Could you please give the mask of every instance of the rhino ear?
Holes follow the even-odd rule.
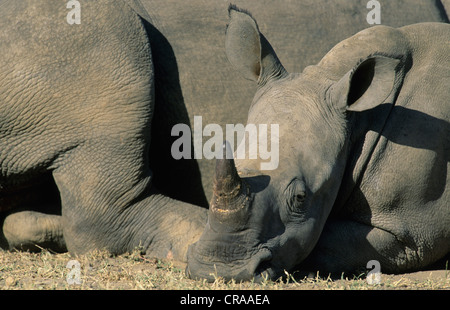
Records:
[[[233,5],[228,8],[230,20],[226,32],[225,46],[227,58],[234,68],[240,72],[246,78],[257,82],[259,86],[266,85],[268,81],[286,76],[287,73],[278,58],[273,49],[267,40],[260,32],[257,23],[249,13],[240,9]]]
[[[328,90],[329,94],[330,100],[340,108],[349,111],[359,112],[371,109],[385,102],[393,101],[401,82],[399,76],[399,59],[382,56],[370,56],[362,61],[353,69],[346,74]]]

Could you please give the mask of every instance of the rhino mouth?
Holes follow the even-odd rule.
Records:
[[[217,242],[213,247],[221,253],[220,258],[204,251],[208,245],[192,244],[188,251],[188,264],[186,268],[186,275],[192,279],[205,279],[209,282],[214,282],[217,278],[222,278],[226,281],[248,281],[252,280],[256,282],[259,282],[265,279],[274,279],[278,275],[273,267],[271,263],[272,257],[272,252],[266,247],[261,247],[249,256],[248,252],[242,253],[245,258],[235,256],[239,252],[239,245],[228,246],[225,248],[218,248]],[[235,257],[235,259],[230,258]]]

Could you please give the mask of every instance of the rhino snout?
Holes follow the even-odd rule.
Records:
[[[211,255],[204,255],[201,251],[197,244],[192,244],[188,251],[188,264],[186,268],[186,275],[192,279],[205,279],[210,282],[214,282],[218,278],[222,278],[226,281],[229,281],[233,279],[236,281],[245,281],[254,280],[255,282],[259,282],[264,279],[276,279],[277,274],[271,266],[272,252],[266,248],[258,249],[254,254],[247,258],[234,260],[232,264],[227,263],[222,260],[215,260]],[[234,243],[233,247],[229,247],[230,258],[234,256],[233,252],[238,251],[239,245]],[[219,252],[228,251],[223,249],[219,249]]]

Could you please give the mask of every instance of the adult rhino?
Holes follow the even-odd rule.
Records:
[[[249,102],[256,87],[236,78],[226,59],[223,49],[223,28],[226,22],[226,2],[147,0],[81,1],[81,24],[67,24],[67,2],[1,0],[0,21],[0,209],[2,222],[1,247],[35,249],[34,245],[78,253],[97,248],[105,248],[114,253],[128,251],[139,245],[150,255],[184,260],[188,244],[199,238],[206,220],[206,210],[170,198],[175,198],[198,205],[207,205],[200,178],[208,185],[211,161],[182,160],[176,161],[171,157],[172,127],[178,123],[190,124],[194,115],[203,116],[203,123],[219,123],[244,122],[248,107],[242,102]],[[368,27],[366,1],[310,1],[274,3],[270,1],[237,1],[242,5],[254,5],[254,12],[264,18],[274,40],[284,47],[284,64],[300,69],[340,40],[360,29]],[[414,22],[447,20],[439,2],[417,1],[414,7],[401,2],[383,4],[382,22],[398,26]],[[222,106],[230,106],[230,112],[224,114]]]
[[[355,272],[372,260],[380,261],[382,272],[395,273],[421,269],[444,257],[450,250],[449,168],[450,152],[450,40],[450,25],[443,23],[423,23],[397,28],[378,26],[362,31],[338,44],[327,53],[317,65],[306,67],[302,73],[288,73],[265,37],[260,32],[256,21],[246,12],[232,6],[226,37],[226,51],[231,64],[246,77],[259,85],[248,114],[248,124],[279,124],[279,165],[277,169],[261,171],[261,159],[226,159],[227,146],[222,160],[217,160],[214,193],[205,230],[199,241],[189,247],[187,272],[191,277],[212,279],[216,276],[239,280],[263,277],[276,279],[286,271],[302,263],[301,268],[334,272]]]
[[[152,183],[153,176],[149,164],[150,147],[151,124],[155,102],[155,73],[148,33],[142,20],[126,2],[105,0],[81,2],[81,24],[68,24],[66,3],[54,0],[1,1],[0,21],[0,211],[3,216],[1,246],[7,248],[36,249],[35,245],[56,250],[80,253],[95,249],[105,249],[113,253],[123,253],[139,246],[150,255],[160,257],[167,256],[182,260],[186,254],[188,244],[197,239],[205,220],[205,212],[203,208],[171,199],[158,191]],[[50,196],[52,181],[57,187],[57,192]]]

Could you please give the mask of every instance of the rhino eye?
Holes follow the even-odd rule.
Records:
[[[306,190],[303,183],[297,179],[294,179],[288,187],[287,190],[287,202],[289,207],[291,211],[298,211],[299,208],[305,200],[306,198]]]
[[[296,194],[295,197],[296,202],[301,203],[305,200],[306,196],[306,194],[303,190],[302,192]]]

